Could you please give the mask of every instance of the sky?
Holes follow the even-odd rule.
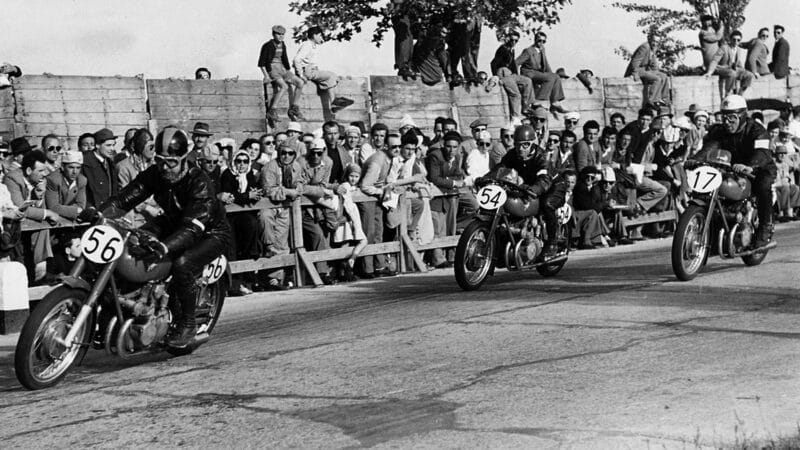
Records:
[[[117,0],[3,0],[3,50],[0,59],[20,66],[26,74],[50,73],[60,75],[144,75],[148,78],[192,78],[196,67],[204,66],[210,69],[214,78],[260,79],[261,75],[256,65],[260,47],[269,38],[272,25],[279,23],[288,27],[299,24],[301,18],[288,11],[288,0],[138,0],[134,2]],[[587,67],[600,77],[622,77],[626,62],[612,50],[621,45],[634,48],[645,39],[635,25],[636,15],[611,7],[612,0],[573,0],[573,4],[562,10],[561,23],[548,30],[548,55],[553,68],[564,67],[570,75]],[[373,26],[365,26],[365,31],[349,42],[329,42],[320,65],[341,75],[361,76],[393,74],[392,31],[387,33],[388,40],[378,49],[370,42]],[[744,13],[748,19],[741,29],[746,39],[755,36],[759,28],[779,23],[787,27],[785,35],[791,46],[790,66],[800,67],[800,29],[793,28],[800,13],[800,0],[752,0]],[[492,30],[483,29],[479,67],[486,70],[498,44]],[[691,51],[685,61],[690,66],[700,65],[699,52]],[[689,42],[696,43],[696,31],[682,36]],[[680,0],[660,0],[658,4],[680,5]],[[296,52],[297,44],[290,44],[289,54]],[[521,45],[529,40],[523,37]]]

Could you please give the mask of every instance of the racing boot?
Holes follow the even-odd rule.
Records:
[[[763,248],[771,242],[774,229],[773,223],[761,223],[757,229],[754,244],[754,249]]]
[[[543,243],[542,258],[545,261],[551,259],[556,256],[557,252],[557,247],[553,241],[553,240],[549,239]]]
[[[173,328],[170,331],[166,338],[165,343],[168,346],[174,348],[186,348],[194,339],[197,333],[197,328],[196,324],[190,324],[178,324]]]

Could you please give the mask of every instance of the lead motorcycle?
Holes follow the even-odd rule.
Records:
[[[227,291],[226,259],[223,254],[207,265],[198,281],[197,314],[198,332],[193,342],[181,349],[164,346],[163,342],[180,308],[170,288],[171,261],[164,261],[148,266],[132,254],[142,254],[155,237],[146,231],[136,229],[125,219],[102,218],[84,233],[81,240],[82,253],[68,276],[62,277],[59,284],[42,299],[25,322],[15,352],[15,369],[18,380],[25,387],[32,390],[47,388],[58,383],[76,362],[81,362],[90,346],[125,359],[146,353],[165,351],[176,356],[189,354],[209,339],[219,317]]]
[[[687,172],[688,186],[691,190],[689,205],[680,216],[672,242],[671,259],[673,270],[679,281],[689,281],[696,277],[706,263],[709,256],[715,254],[724,259],[740,258],[748,266],[755,266],[762,262],[770,249],[776,246],[774,241],[763,247],[754,249],[755,233],[758,226],[757,203],[751,192],[751,182],[749,178],[736,175],[731,168],[731,152],[724,150],[711,150],[701,161],[694,161],[695,167]]]
[[[546,239],[546,231],[543,220],[539,217],[540,201],[516,184],[500,179],[487,180],[476,195],[480,208],[473,221],[469,223],[461,235],[456,248],[454,270],[457,283],[463,289],[469,291],[479,289],[496,267],[504,267],[512,271],[535,268],[541,275],[548,277],[558,274],[567,261],[570,249],[572,209],[567,205],[559,209],[558,234],[554,240],[556,253],[547,259],[543,258],[543,244]]]

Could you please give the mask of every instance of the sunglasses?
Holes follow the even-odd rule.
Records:
[[[323,155],[324,151],[325,150],[315,150],[311,151],[311,153],[317,156],[319,156]]]
[[[401,145],[393,145],[388,147],[391,149],[396,149],[401,148]]]
[[[476,145],[483,147],[490,147],[492,144],[489,142],[480,142]]]
[[[48,149],[46,150],[51,151],[61,151],[62,147],[60,146],[50,146],[46,148]]]
[[[157,165],[162,166],[160,165],[165,165],[169,168],[174,168],[178,166],[185,158],[185,156],[181,157],[167,157],[156,155],[154,158]]]
[[[534,142],[532,141],[523,141],[519,143],[519,146],[523,148],[528,148],[532,146],[533,146]]]
[[[500,137],[503,139],[513,139],[513,135],[511,134],[505,134]]]
[[[565,120],[565,123],[576,124],[578,123],[578,120],[574,120],[570,119],[572,120]]]
[[[738,119],[740,115],[733,113],[729,114],[726,114],[722,116],[725,121],[732,122]]]
[[[217,161],[208,159],[198,159],[198,162],[201,164],[217,164]]]
[[[265,140],[264,145],[274,145],[275,143],[275,141],[266,141]]]
[[[547,119],[545,118],[535,118],[535,121],[538,122],[543,123],[547,121]]]
[[[241,158],[237,158],[233,161],[237,164],[247,164],[251,161],[248,159]]]
[[[296,154],[296,152],[294,151],[283,151],[279,153],[282,155],[280,156],[295,156]]]

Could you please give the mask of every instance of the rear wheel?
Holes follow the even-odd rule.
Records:
[[[198,293],[197,301],[196,318],[198,327],[197,336],[201,336],[211,334],[219,318],[228,289],[228,278],[224,275],[218,282],[201,288]],[[193,342],[184,348],[179,348],[167,347],[167,352],[175,356],[182,356],[190,354],[201,345],[201,343]]]
[[[490,224],[477,220],[470,223],[461,235],[456,249],[454,270],[457,283],[463,289],[468,291],[476,290],[484,283],[490,272],[495,251],[495,241],[490,234]]]
[[[35,390],[51,387],[59,382],[77,360],[81,359],[88,349],[93,322],[91,315],[82,325],[76,336],[76,342],[68,347],[57,341],[63,341],[72,327],[87,297],[87,292],[62,286],[50,292],[35,308],[23,326],[15,352],[15,369],[16,375],[21,384],[28,389]]]
[[[692,204],[682,214],[677,225],[672,244],[671,259],[673,270],[678,279],[682,281],[688,281],[695,278],[705,263],[708,255],[708,230],[704,229],[706,217],[706,208]]]
[[[570,244],[572,236],[572,221],[566,223],[560,224],[559,229],[558,236],[556,237],[555,244],[557,247],[559,255],[564,254],[568,255],[570,251]],[[545,277],[551,277],[557,275],[568,261],[565,259],[557,263],[537,266],[536,269],[539,274]]]

